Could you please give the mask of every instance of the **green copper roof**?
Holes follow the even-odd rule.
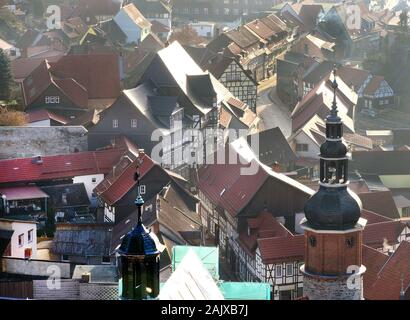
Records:
[[[174,272],[188,251],[191,249],[195,252],[205,267],[210,273],[215,280],[219,280],[219,249],[215,247],[208,247],[186,246],[174,246],[172,250],[172,271]]]
[[[271,291],[269,283],[247,282],[221,282],[220,285],[220,289],[226,300],[270,300],[271,296]]]

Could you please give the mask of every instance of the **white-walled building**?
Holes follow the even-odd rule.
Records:
[[[151,32],[151,24],[133,4],[129,4],[121,8],[122,9],[114,16],[113,20],[121,30],[126,36],[126,42],[140,44],[143,39]]]
[[[19,220],[11,218],[0,218],[0,232],[4,233],[5,235],[10,236],[10,243],[5,252],[3,256],[7,256],[17,258],[28,258],[35,259],[37,255],[37,224],[35,221],[27,220]]]

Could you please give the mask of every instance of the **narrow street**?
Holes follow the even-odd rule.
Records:
[[[279,127],[286,138],[288,138],[291,134],[291,120],[290,115],[291,113],[287,106],[283,104],[279,98],[276,93],[276,76],[274,76],[262,82],[261,83],[258,88],[259,92],[258,95],[259,95],[257,103],[257,113],[261,119],[260,126],[260,131],[267,130],[275,127]]]

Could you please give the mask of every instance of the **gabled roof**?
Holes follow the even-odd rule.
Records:
[[[218,204],[227,211],[230,215],[235,216],[251,201],[257,192],[267,179],[271,178],[279,181],[308,195],[313,194],[313,190],[290,178],[282,174],[276,172],[259,162],[244,138],[240,138],[227,146],[222,153],[225,153],[225,159],[229,158],[230,153],[239,157],[237,164],[229,164],[227,159],[226,164],[208,164],[199,170],[199,178],[198,187],[214,204]],[[256,169],[255,174],[249,175],[243,174],[243,170],[251,166]]]
[[[88,104],[88,99],[103,99],[114,98],[118,96],[120,92],[120,84],[118,59],[115,55],[107,54],[96,54],[94,55],[70,55],[61,57],[57,62],[51,62],[44,60],[23,82],[23,91],[26,106],[34,102],[50,85],[54,85],[73,101],[77,106],[86,108]],[[110,73],[110,76],[105,76]]]
[[[226,36],[237,45],[242,49],[246,49],[259,43],[260,42],[260,38],[243,26],[241,26],[236,29],[230,31],[226,33]]]
[[[280,164],[290,163],[296,160],[296,156],[286,139],[279,127],[273,128],[256,133],[259,139],[259,156],[260,161],[268,165],[273,164],[276,160]],[[253,134],[247,136],[248,143],[253,150],[256,151],[252,143],[252,139],[254,136]]]
[[[302,20],[304,24],[304,28],[307,32],[311,30],[315,27],[319,17],[320,13],[324,11],[322,5],[320,4],[306,4],[302,5],[299,12],[299,16]]]
[[[305,240],[304,235],[289,235],[289,236],[258,239],[258,246],[262,260],[264,264],[271,264],[289,261],[296,261],[294,260],[302,261],[304,260]]]
[[[151,24],[143,15],[137,8],[133,3],[131,3],[126,5],[121,8],[121,11],[125,12],[131,20],[132,20],[134,24],[143,29],[144,28],[150,28]]]
[[[122,2],[121,0],[117,1],[118,0],[79,0],[78,12],[85,12],[89,14],[92,14],[96,16],[100,15],[103,16],[107,16],[114,15],[120,10]]]
[[[366,268],[368,264],[371,269],[368,269],[364,276],[369,278],[370,281],[365,282],[365,290],[364,294],[366,299],[373,300],[399,300],[401,289],[406,290],[410,284],[410,242],[406,241],[402,241],[397,249],[390,257],[386,255],[382,256],[374,251],[364,250],[364,256],[372,256],[372,263],[367,263]],[[367,258],[364,262],[366,263]]]
[[[270,41],[270,38],[275,35],[275,31],[271,29],[261,21],[259,20],[254,20],[244,25],[246,28],[250,30],[265,41]]]
[[[166,14],[170,14],[171,12],[171,8],[165,3],[168,1],[156,0],[154,1],[150,0],[132,0],[131,2],[145,15]]]
[[[239,235],[239,241],[242,246],[249,254],[253,255],[257,246],[257,241],[260,239],[275,237],[281,237],[292,236],[292,233],[288,230],[282,224],[276,220],[272,214],[266,211],[263,211],[258,215],[254,218],[248,218],[247,220],[248,230],[243,230]]]
[[[156,20],[151,20],[151,32],[156,33],[154,34],[161,33],[165,33],[170,32],[170,31],[169,27]]]
[[[374,192],[362,193],[358,194],[358,195],[362,202],[363,208],[367,209],[384,216],[392,219],[396,219],[400,218],[397,208],[394,202],[392,194],[390,190],[385,191],[378,191]]]
[[[143,39],[139,47],[140,48],[142,49],[151,51],[156,52],[164,48],[166,46],[165,45],[159,38],[156,34],[151,32]]]
[[[27,77],[44,61],[45,57],[35,58],[31,57],[29,58],[19,58],[11,61],[11,69],[14,79],[19,81],[23,80]],[[65,54],[60,51],[49,51],[51,55],[46,58],[49,63],[52,63],[57,61]]]
[[[384,79],[384,77],[375,75],[377,76],[373,76],[364,90],[364,95],[374,95],[375,93],[379,88],[381,84]]]
[[[20,158],[16,159],[0,160],[0,170],[3,174],[0,177],[0,183],[29,182],[33,182],[56,179],[69,178],[77,176],[96,174],[107,174],[123,155],[131,151],[132,146],[128,146],[129,142],[119,143],[116,147],[110,147],[106,149],[98,151],[81,152],[62,155],[50,156],[45,156],[41,157],[42,162],[38,163],[32,158]]]
[[[334,75],[330,73],[326,77],[307,94],[303,98],[295,107],[292,113],[292,130],[295,132],[311,119],[315,115],[319,115],[324,120],[331,109],[334,96],[331,85]],[[336,100],[340,117],[341,117],[344,125],[350,132],[354,132],[354,124],[350,115],[353,113],[354,106],[356,105],[358,96],[336,75],[338,86],[336,93]]]
[[[201,227],[200,217],[196,212],[196,204],[198,200],[196,197],[189,193],[175,181],[171,180],[159,193],[147,201],[145,203],[142,217],[143,223],[146,227],[150,227],[155,223],[159,223],[160,227],[159,231],[162,233],[162,237],[170,237],[171,232],[171,238],[183,245],[188,243],[194,245],[199,244]],[[129,232],[137,224],[137,211],[135,210],[116,224],[113,230],[113,235],[111,245],[111,251],[115,251],[121,243],[123,236]]]
[[[106,204],[112,206],[124,196],[131,188],[135,186],[137,182],[134,179],[134,174],[136,169],[137,161],[142,161],[142,165],[140,165],[140,178],[142,178],[156,165],[150,157],[145,154],[139,153],[137,150],[121,158],[122,159],[113,166],[109,173],[104,179],[94,190],[98,197],[102,199]]]
[[[117,55],[112,54],[91,54],[87,55],[70,55],[64,56],[57,62],[52,64],[52,73],[61,78],[71,78],[86,88],[90,99],[114,98],[119,96],[120,91],[119,68]]]
[[[382,248],[385,240],[386,240],[388,245],[392,246],[393,245],[398,244],[399,240],[398,239],[400,235],[406,226],[406,224],[400,221],[384,221],[386,222],[373,223],[366,226],[363,232],[363,243],[371,247],[376,248]]]

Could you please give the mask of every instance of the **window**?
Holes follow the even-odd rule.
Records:
[[[131,127],[133,128],[137,128],[137,119],[131,119]]]
[[[307,44],[304,44],[304,52],[305,54],[309,54],[309,49]]]
[[[61,258],[61,261],[65,261],[68,262],[69,260],[69,256],[64,254],[63,254]]]
[[[62,203],[65,205],[67,205],[67,193],[63,192],[62,195]]]
[[[118,119],[114,119],[113,118],[112,123],[113,128],[118,128],[118,123],[119,125]]]
[[[287,264],[286,267],[286,275],[289,276],[293,276],[293,265],[291,264]]]
[[[92,178],[92,183],[96,183],[96,178],[94,178],[96,177]]]
[[[24,245],[24,234],[20,234],[18,237],[18,246],[21,247]]]
[[[410,207],[404,207],[406,208],[402,208],[402,217],[410,217]]]
[[[296,151],[299,152],[307,152],[308,150],[308,144],[296,144]]]
[[[230,11],[230,9],[228,8],[224,8],[224,15],[229,15]]]
[[[146,186],[144,185],[140,185],[139,189],[140,193],[141,194],[145,194],[146,192]]]
[[[32,229],[28,231],[28,241],[29,243],[33,241],[34,230]]]
[[[283,266],[279,265],[277,267],[276,265],[275,277],[277,278],[282,277],[282,267]]]
[[[111,260],[109,256],[103,256],[102,259],[102,264],[110,264],[111,262]]]
[[[60,97],[58,96],[46,96],[45,99],[45,103],[48,104],[58,104],[60,101]]]

